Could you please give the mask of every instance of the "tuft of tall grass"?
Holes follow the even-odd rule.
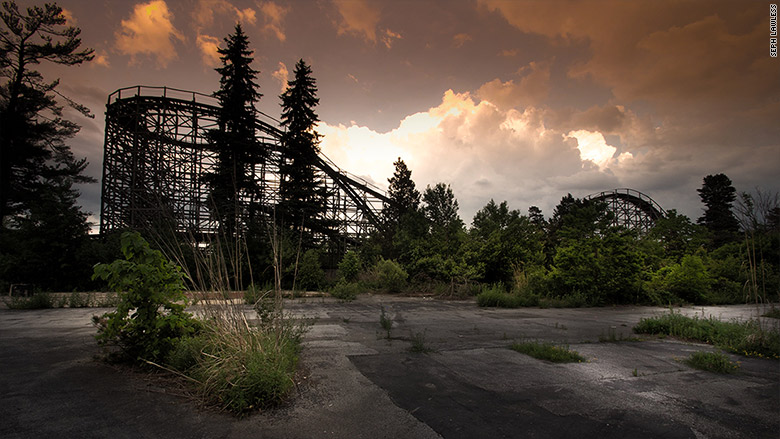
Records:
[[[722,349],[742,355],[754,357],[780,359],[780,330],[763,328],[758,320],[750,320],[742,322],[723,322],[712,317],[706,318],[688,317],[672,311],[668,314],[652,318],[644,318],[632,329],[637,333],[668,335],[688,340],[693,340],[712,344]]]
[[[556,363],[582,362],[587,360],[577,352],[569,349],[568,345],[557,345],[552,343],[533,341],[527,342],[515,343],[510,346],[511,349],[538,359],[544,360]]]
[[[683,361],[691,367],[702,370],[718,373],[730,374],[735,373],[739,370],[739,364],[732,362],[727,355],[719,352],[695,352]]]

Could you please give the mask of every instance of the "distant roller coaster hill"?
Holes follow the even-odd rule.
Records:
[[[209,188],[202,178],[216,168],[217,152],[208,140],[207,133],[216,128],[220,108],[217,99],[208,95],[165,87],[134,86],[118,90],[109,95],[106,111],[100,229],[102,233],[129,228],[142,230],[164,223],[172,226],[178,232],[204,238],[218,230],[218,225],[207,204]],[[369,183],[340,169],[321,153],[316,164],[318,175],[327,189],[327,209],[322,218],[335,225],[332,234],[358,240],[379,225],[379,214],[384,203],[389,201],[383,192]],[[259,112],[255,127],[257,143],[270,152],[262,162],[254,164],[253,174],[258,191],[239,195],[245,211],[251,205],[270,215],[279,200],[280,164],[282,160],[279,121]]]
[[[608,208],[614,215],[614,224],[618,226],[622,226],[645,233],[654,225],[657,220],[666,216],[665,210],[655,201],[649,196],[633,189],[624,188],[620,188],[589,195],[585,199],[602,201],[606,203]]]

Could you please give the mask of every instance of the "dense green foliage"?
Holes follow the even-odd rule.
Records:
[[[102,346],[118,346],[122,358],[131,361],[147,360],[156,362],[164,360],[175,347],[180,338],[197,333],[199,325],[185,310],[184,277],[180,268],[165,258],[160,251],[151,249],[146,241],[137,233],[125,232],[121,239],[124,259],[96,266],[94,276],[107,282],[110,289],[119,293],[120,301],[116,310],[94,318],[98,331],[97,339]]]

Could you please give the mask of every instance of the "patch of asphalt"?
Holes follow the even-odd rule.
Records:
[[[780,427],[780,372],[777,361],[731,357],[742,362],[741,374],[724,376],[689,369],[678,360],[697,350],[715,350],[710,346],[655,339],[638,342],[598,343],[598,338],[627,338],[640,318],[669,312],[663,308],[631,307],[579,309],[479,309],[473,301],[449,302],[387,296],[361,296],[356,302],[344,303],[330,299],[305,299],[286,302],[287,313],[310,322],[302,356],[304,372],[295,398],[285,407],[239,419],[202,406],[164,383],[92,360],[98,352],[89,318],[106,310],[70,309],[32,311],[0,311],[0,437],[259,437],[276,438],[363,437],[367,438],[500,437],[776,437]],[[589,359],[586,363],[558,365],[536,360],[508,349],[509,343],[529,339],[566,343]],[[754,318],[762,312],[755,307],[682,308],[680,313],[719,317],[725,320]],[[414,336],[436,353],[416,354],[408,352]],[[393,322],[390,340],[378,323],[381,308]],[[255,318],[250,306],[245,307],[246,316]]]

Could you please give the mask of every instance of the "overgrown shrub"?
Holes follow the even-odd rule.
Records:
[[[339,276],[347,282],[354,282],[361,270],[361,263],[360,258],[357,252],[351,250],[346,252],[344,256],[338,265]]]
[[[686,364],[694,368],[711,372],[728,374],[735,373],[739,370],[739,365],[732,362],[727,355],[719,352],[693,352],[685,361]]]
[[[379,286],[379,288],[383,289],[388,292],[395,293],[401,292],[406,285],[408,274],[395,261],[382,259],[377,264],[375,268],[377,275]]]
[[[117,346],[123,359],[131,361],[147,360],[156,362],[165,359],[181,338],[196,333],[200,324],[184,311],[186,302],[182,270],[163,256],[161,252],[151,249],[146,241],[136,232],[125,232],[121,238],[124,260],[117,260],[109,264],[98,264],[94,269],[93,279],[99,278],[107,282],[110,289],[119,293],[120,301],[115,311],[92,318],[98,328],[97,341],[104,346]]]
[[[283,319],[275,319],[260,330],[251,329],[246,325],[225,325],[226,321],[210,321],[198,335],[183,339],[170,354],[168,362],[173,368],[190,377],[198,383],[198,390],[204,398],[237,415],[253,409],[271,407],[279,404],[287,397],[294,385],[293,377],[296,370],[304,327],[295,325]]]
[[[303,255],[299,265],[296,282],[298,287],[303,290],[316,290],[321,288],[325,281],[325,274],[320,261],[320,254],[317,250],[309,249]]]
[[[361,288],[359,284],[355,282],[347,282],[341,279],[330,291],[331,296],[339,299],[347,301],[351,301],[357,298],[357,295],[361,292]]]

